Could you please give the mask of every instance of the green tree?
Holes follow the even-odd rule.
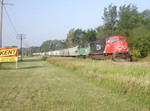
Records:
[[[83,29],[76,29],[74,33],[74,39],[73,40],[75,45],[80,45],[81,43],[81,38],[83,37],[84,33],[85,32],[81,30]]]
[[[89,30],[86,32],[87,31],[82,31],[82,29],[78,29],[74,30],[76,29],[72,29],[68,32],[66,41],[67,47],[72,47],[83,44],[87,43],[93,40],[92,39],[96,40],[93,38],[97,36],[94,36],[95,33],[97,33],[93,30]]]
[[[129,46],[133,56],[136,58],[143,58],[149,55],[150,53],[150,32],[145,26],[141,26],[139,27],[132,29],[134,30],[129,31],[129,35],[130,35],[128,39]]]
[[[87,43],[91,42],[96,41],[96,30],[90,29],[89,28],[86,32],[86,34],[85,34],[87,38]]]
[[[101,28],[103,31],[105,35],[105,36],[109,36],[113,34],[116,29],[117,23],[117,16],[118,18],[117,14],[118,16],[117,11],[117,7],[112,5],[112,4],[107,7],[109,8],[104,8],[104,14],[102,18],[104,20],[104,24]]]
[[[66,44],[68,48],[71,47],[73,47],[75,45],[74,42],[74,35],[75,29],[72,29],[68,32],[66,40]]]
[[[30,46],[31,53],[36,53],[40,52],[40,47],[36,47],[32,46],[31,48]]]
[[[140,23],[139,18],[139,14],[137,10],[137,7],[135,5],[129,4],[128,6],[124,5],[125,6],[120,6],[119,11],[119,19],[117,24],[119,29],[132,29],[138,26],[139,21]]]
[[[65,44],[66,43],[62,40],[48,40],[44,42],[43,42],[41,46],[40,47],[41,52],[45,52],[49,51],[54,50],[62,49],[66,47]]]
[[[150,31],[150,10],[146,9],[148,10],[144,10],[141,14],[143,16],[144,20],[144,24]]]

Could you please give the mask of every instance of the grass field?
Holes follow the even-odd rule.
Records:
[[[88,60],[83,61],[82,59],[62,58],[50,58],[48,61],[52,62],[49,63],[38,58],[31,58],[27,59],[24,59],[24,61],[19,63],[19,68],[15,69],[15,63],[7,63],[3,64],[4,68],[0,70],[0,111],[150,111],[149,107],[144,103],[140,105],[138,102],[134,102],[130,99],[122,95],[122,93],[115,93],[120,89],[116,87],[117,90],[113,91],[109,84],[115,84],[115,82],[110,83],[106,84],[105,80],[99,78],[113,78],[114,80],[121,81],[125,82],[131,79],[135,80],[135,84],[139,84],[145,88],[146,92],[150,89],[145,85],[149,85],[149,63],[148,65],[145,63],[144,69],[138,69],[140,73],[130,75],[129,72],[124,73],[120,70],[119,72],[115,72],[115,69],[110,70],[111,72],[105,70],[104,68],[110,64],[115,67],[119,64],[120,67],[128,67],[128,63],[123,63],[127,65],[124,65],[113,62],[107,61],[106,63],[103,61],[99,62]],[[90,70],[87,63],[92,63],[91,68]],[[142,95],[149,97],[149,93]],[[140,64],[135,67],[141,68]],[[101,64],[100,68],[96,64]],[[134,83],[128,82],[129,85]],[[141,75],[142,70],[145,71]],[[117,87],[121,87],[119,83]],[[98,72],[104,69],[101,73]],[[138,80],[143,82],[139,83]],[[105,83],[106,87],[103,87]],[[86,68],[87,70],[82,69]],[[131,63],[131,67],[133,67]],[[142,77],[140,80],[140,76]],[[82,65],[82,67],[79,66]]]
[[[65,69],[78,73],[78,75],[86,78],[90,81],[96,84],[97,86],[102,87],[114,93],[123,97],[129,101],[133,102],[137,104],[142,107],[147,107],[150,111],[150,62],[123,62],[103,61],[97,61],[89,59],[84,60],[84,59],[69,58],[65,58],[65,60],[64,62],[64,58],[49,58],[48,60],[49,62],[65,68]]]

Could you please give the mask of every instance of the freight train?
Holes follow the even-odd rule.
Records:
[[[33,55],[51,56],[55,56],[68,57],[78,57],[89,58],[97,60],[103,60],[110,59],[116,61],[120,60],[131,61],[131,57],[129,51],[128,45],[125,37],[123,36],[112,36],[110,37],[96,41],[86,44],[74,47],[61,50],[49,51],[50,52],[38,53],[33,53]]]

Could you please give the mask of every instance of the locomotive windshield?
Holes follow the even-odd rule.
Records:
[[[126,41],[126,39],[124,38],[113,38],[106,40],[111,43],[113,42],[120,41],[118,40],[122,41]]]
[[[83,44],[85,45],[81,45],[77,48],[84,48],[89,47],[89,44]]]
[[[118,38],[113,38],[108,40],[110,41],[108,42],[115,42],[119,40]]]
[[[125,41],[127,40],[123,38],[121,38],[118,40]]]

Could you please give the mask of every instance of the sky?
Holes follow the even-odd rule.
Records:
[[[90,29],[94,29],[99,26],[103,24],[103,22],[102,17],[104,12],[104,8],[111,4],[118,6],[129,5],[130,3],[135,5],[138,7],[138,11],[141,12],[146,9],[150,9],[150,0],[4,0],[4,3],[11,3],[15,4],[13,6],[7,5],[4,6],[6,10],[7,11],[3,10],[3,38],[2,43],[3,47],[8,46],[16,46],[20,47],[20,41],[21,40],[17,39],[16,34],[26,34],[26,39],[23,39],[23,47],[40,46],[44,41],[49,40],[54,40],[56,39],[61,40],[65,40],[69,31],[70,30],[74,28],[75,29],[80,29],[85,30]],[[10,21],[7,15],[7,12],[10,18],[12,20]],[[15,29],[15,31],[11,23],[12,21]]]

